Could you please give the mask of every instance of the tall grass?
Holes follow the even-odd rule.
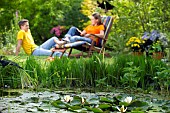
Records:
[[[4,67],[0,67],[0,76],[1,74],[0,78],[1,82],[0,80],[1,85],[0,85],[1,87],[14,88],[19,88],[30,87],[34,87],[36,85],[34,81],[33,83],[33,80],[26,71],[20,68],[14,66],[8,65]]]
[[[160,89],[160,80],[157,72],[161,72],[163,67],[168,70],[170,67],[167,66],[164,62],[157,60],[156,60],[149,58],[145,58],[145,56],[120,55],[110,58],[105,58],[101,55],[95,55],[90,58],[85,58],[75,59],[77,58],[70,59],[66,57],[64,57],[61,59],[57,58],[52,62],[46,62],[48,61],[38,59],[33,56],[28,57],[25,63],[25,67],[24,68],[31,78],[34,83],[38,85],[38,87],[44,87],[48,88],[57,87],[105,87],[109,86],[118,87],[130,87],[148,89]],[[169,79],[164,78],[166,79],[163,80],[167,80],[166,83],[169,83]],[[132,79],[135,75],[136,80]],[[156,76],[159,79],[155,79]],[[131,82],[131,85],[128,83]]]

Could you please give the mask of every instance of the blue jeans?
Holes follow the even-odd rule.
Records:
[[[92,43],[92,39],[85,37],[80,36],[80,34],[77,29],[76,27],[71,27],[65,36],[65,37],[69,37],[70,39],[70,43],[66,44],[65,43],[65,47],[75,47],[83,44],[84,43],[89,42],[87,43]],[[78,41],[80,42],[77,42]],[[78,43],[75,43],[76,42]]]
[[[35,56],[49,56],[53,53],[52,52],[50,49],[56,45],[55,41],[54,43],[54,39],[59,40],[57,37],[53,37],[49,39],[41,45],[36,48],[33,52],[32,55]],[[56,52],[58,51],[54,52],[53,57],[56,56],[60,57],[62,54],[62,52]],[[69,56],[66,54],[64,54],[64,56]]]

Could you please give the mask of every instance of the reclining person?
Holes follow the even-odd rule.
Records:
[[[22,46],[26,54],[30,55],[39,56],[49,56],[51,55],[53,51],[51,50],[50,49],[56,45],[55,41],[53,40],[58,40],[58,38],[57,37],[53,37],[49,39],[45,42],[42,45],[38,46],[34,43],[34,40],[31,34],[29,27],[29,21],[26,19],[21,20],[19,23],[18,22],[20,29],[19,33],[18,31],[17,40],[18,40],[16,50],[16,57],[19,54],[21,46]],[[60,51],[55,51],[53,55],[53,57],[56,56],[60,57],[62,54],[62,50]],[[66,56],[67,56],[67,54],[63,54]]]
[[[62,47],[66,47],[70,45],[71,47],[75,47],[81,45],[81,44],[86,42],[91,43],[93,42],[91,41],[95,41],[95,45],[98,45],[99,43],[99,38],[102,38],[103,38],[104,34],[104,26],[101,21],[101,17],[99,13],[94,13],[93,15],[92,13],[91,20],[91,25],[89,25],[82,31],[81,32],[78,28],[74,27],[71,27],[63,40],[64,41],[55,40],[55,42],[59,45],[56,45],[56,48],[60,48],[62,45]],[[94,35],[98,37],[98,38],[94,37],[90,37]],[[66,42],[71,42],[67,44],[66,43]],[[80,43],[78,42],[79,40],[80,42]],[[75,43],[76,42],[78,43]]]

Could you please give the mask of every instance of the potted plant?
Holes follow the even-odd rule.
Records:
[[[143,46],[144,41],[140,38],[138,37],[132,37],[127,41],[126,46],[130,48],[130,50],[134,53],[132,54],[139,55],[143,54],[144,49]]]
[[[151,33],[147,32],[146,31],[142,37],[142,40],[146,41],[145,42],[143,45],[144,48],[146,52],[147,57],[148,56],[152,55],[153,57],[157,59],[161,59],[162,58],[164,53],[164,49],[168,44],[168,39],[166,38],[166,34],[162,33],[158,32],[160,31],[155,30],[154,29]]]

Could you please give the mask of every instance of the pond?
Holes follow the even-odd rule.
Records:
[[[152,92],[142,93],[136,89],[137,90],[117,89],[113,89],[113,90],[108,92],[108,91],[103,92],[103,91],[88,90],[78,89],[74,90],[73,88],[72,90],[66,89],[52,90],[46,89],[41,91],[21,90],[22,89],[16,90],[8,89],[2,90],[1,88],[0,93],[0,113],[23,113],[28,112],[39,113],[43,112],[54,113],[71,113],[75,112],[92,113],[98,113],[102,112],[109,113],[125,112],[138,113],[146,113],[144,112],[151,113],[170,113],[170,97],[166,94],[158,95]],[[133,100],[126,100],[130,98]],[[124,106],[124,110],[123,108],[122,106]]]

